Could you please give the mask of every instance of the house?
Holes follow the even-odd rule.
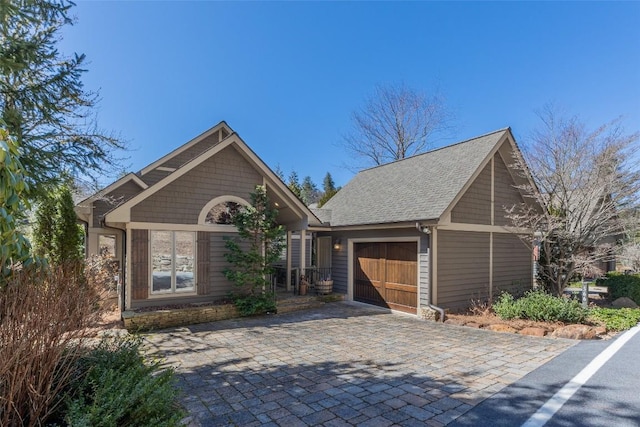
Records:
[[[287,289],[291,290],[297,276],[320,271],[331,273],[335,291],[345,294],[347,299],[385,306],[422,316],[431,316],[435,305],[454,310],[466,308],[472,299],[487,299],[499,291],[532,286],[532,253],[520,240],[505,218],[503,206],[525,201],[515,185],[529,179],[527,170],[515,172],[507,166],[519,152],[509,128],[413,157],[360,172],[320,209],[309,210],[226,123],[222,122],[138,172],[127,175],[77,205],[76,212],[87,228],[87,255],[109,252],[120,265],[121,309],[160,305],[204,302],[225,298],[232,285],[224,278],[224,238],[236,234],[228,219],[235,209],[247,204],[256,185],[265,185],[271,202],[279,211],[278,221],[287,229],[287,248],[281,267]]]
[[[130,173],[76,205],[76,214],[87,225],[86,254],[109,253],[120,266],[119,283],[121,309],[125,310],[148,306],[205,302],[225,298],[232,287],[222,273],[226,265],[223,255],[226,250],[224,238],[236,234],[235,227],[229,223],[229,215],[240,206],[249,205],[250,195],[257,185],[264,185],[271,203],[279,210],[278,222],[286,228],[289,247],[295,236],[305,242],[308,227],[320,225],[319,219],[306,207],[224,121],[137,172]],[[291,260],[293,251],[287,251],[285,263],[290,280],[293,265],[305,265],[307,244],[297,250],[299,260]]]
[[[326,237],[334,242],[331,260],[334,289],[347,294],[347,299],[385,306],[393,309],[429,317],[433,314],[432,305],[455,311],[467,308],[472,300],[486,301],[502,291],[513,291],[532,287],[533,275],[532,254],[510,226],[503,207],[526,202],[516,185],[532,180],[528,171],[515,171],[509,166],[520,153],[510,129],[504,129],[453,145],[360,172],[316,213],[330,230],[318,232],[318,241]]]

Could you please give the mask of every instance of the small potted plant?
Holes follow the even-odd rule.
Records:
[[[327,276],[320,280],[316,285],[316,292],[321,295],[330,294],[332,293],[333,284],[333,280],[332,280],[330,275],[327,275]]]

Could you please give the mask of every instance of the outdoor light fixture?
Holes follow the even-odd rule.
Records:
[[[341,247],[341,240],[339,239],[337,239],[334,241],[333,248],[335,251],[340,251]]]

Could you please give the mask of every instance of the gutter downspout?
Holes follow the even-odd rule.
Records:
[[[443,308],[434,305],[430,303],[426,305],[429,307],[429,308],[438,312],[440,316],[439,318],[442,323],[444,323],[445,319],[445,312]],[[416,222],[416,228],[418,231],[423,233],[429,235],[431,234],[431,230],[430,226],[423,226],[420,222]],[[430,301],[431,299],[431,295],[429,297]],[[430,286],[430,290],[431,292],[431,288]]]

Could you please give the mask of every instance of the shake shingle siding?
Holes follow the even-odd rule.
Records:
[[[262,176],[232,147],[227,147],[219,153],[196,167],[183,176],[172,182],[131,209],[131,221],[165,223],[188,224],[197,224],[198,217],[205,204],[217,196],[232,195],[241,197],[248,201],[250,193],[254,191],[256,185],[262,184]]]
[[[506,213],[505,209],[517,204],[523,203],[524,200],[519,191],[515,186],[515,182],[507,166],[500,155],[496,153],[495,157],[494,176],[494,186],[495,208],[494,221],[495,225],[509,225],[509,220],[505,217]]]
[[[485,165],[485,167],[452,210],[451,216],[452,222],[462,223],[483,224],[491,224],[491,164]]]
[[[184,151],[173,157],[161,165],[162,167],[177,168],[211,148],[219,142],[219,132],[215,132]]]

